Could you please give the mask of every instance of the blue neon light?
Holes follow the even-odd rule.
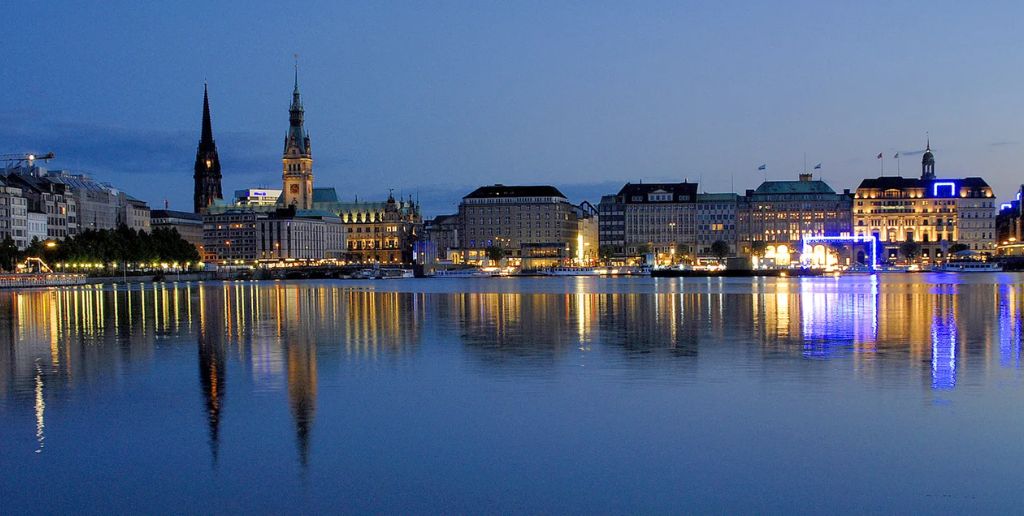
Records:
[[[956,197],[956,182],[934,182],[933,185],[933,197],[940,197],[939,191],[940,187],[949,187],[950,197]]]
[[[874,236],[858,235],[853,236],[828,236],[806,237],[803,240],[803,255],[810,255],[812,245],[816,243],[840,242],[871,243],[871,267],[874,271],[877,267],[877,240]]]
[[[1008,209],[1012,209],[1012,204],[1010,203],[1002,203],[1000,206],[1000,210]]]

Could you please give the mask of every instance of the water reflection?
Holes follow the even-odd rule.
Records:
[[[580,280],[564,292],[459,292],[457,281],[451,292],[383,291],[368,283],[255,283],[164,284],[133,289],[92,287],[0,293],[0,413],[34,413],[36,452],[43,452],[51,426],[46,419],[48,411],[73,409],[67,393],[146,373],[150,364],[172,359],[171,352],[187,348],[200,378],[196,388],[212,462],[218,463],[226,419],[248,420],[248,414],[233,413],[233,398],[258,392],[281,393],[293,423],[298,462],[305,466],[313,453],[323,364],[341,365],[418,360],[425,334],[444,352],[466,358],[487,374],[554,375],[565,367],[588,364],[625,371],[692,371],[708,351],[720,351],[771,366],[767,358],[839,360],[864,381],[893,381],[911,376],[935,391],[952,391],[967,378],[986,374],[990,367],[1020,369],[1022,332],[1021,285],[1012,279],[965,284],[928,282],[925,277],[896,281],[863,278],[835,278],[726,280],[720,279],[659,282],[634,292],[594,291],[590,280]]]

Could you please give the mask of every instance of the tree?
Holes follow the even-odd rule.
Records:
[[[953,254],[971,249],[967,244],[957,243],[949,247],[949,254]]]
[[[711,244],[710,249],[712,255],[716,257],[719,262],[723,261],[730,253],[731,251],[729,244],[721,240],[717,240]]]
[[[900,244],[899,248],[899,252],[907,261],[911,261],[919,255],[921,249],[920,245],[916,242],[908,240]]]
[[[15,268],[15,264],[18,258],[19,252],[16,244],[11,236],[7,234],[0,244],[0,268],[9,271],[13,271]]]
[[[504,249],[498,246],[493,245],[486,248],[486,254],[491,261],[498,262],[506,256],[506,253]]]
[[[750,248],[750,254],[759,258],[764,256],[767,250],[767,243],[763,241],[752,241]]]
[[[599,247],[599,256],[601,260],[606,261],[610,260],[615,256],[616,252],[615,246],[607,245],[603,245]]]

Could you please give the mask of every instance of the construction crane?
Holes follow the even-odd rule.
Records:
[[[0,160],[4,165],[4,169],[14,168],[26,163],[30,166],[37,160],[49,161],[55,157],[54,152],[49,152],[42,155],[38,155],[30,153],[25,154],[21,153],[5,154],[0,154]]]

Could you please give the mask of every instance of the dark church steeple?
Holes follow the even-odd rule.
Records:
[[[930,147],[930,138],[928,138],[926,145],[926,150],[922,158],[922,172],[921,179],[926,180],[935,180],[935,170],[934,172],[935,162],[934,157]]]
[[[216,201],[222,199],[221,180],[221,172],[218,154],[212,132],[212,128],[207,87],[204,83],[203,117],[202,122],[201,137],[198,145],[196,159],[194,167],[194,212],[199,214],[203,212]]]

